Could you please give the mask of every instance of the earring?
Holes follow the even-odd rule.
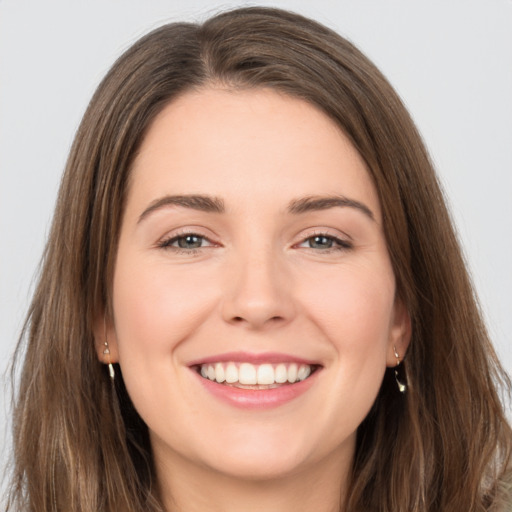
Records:
[[[115,379],[115,373],[114,368],[111,362],[110,353],[110,352],[107,339],[106,338],[104,343],[105,347],[103,353],[106,357],[107,355],[109,374],[112,381]]]
[[[395,346],[393,347],[395,358],[396,356],[397,363],[394,371],[395,375],[395,379],[400,393],[405,393],[407,386],[406,384],[400,381],[398,371],[398,367],[400,366],[401,362],[400,358],[398,354]]]

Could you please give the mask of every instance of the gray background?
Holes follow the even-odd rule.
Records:
[[[399,92],[419,126],[442,180],[493,339],[507,369],[512,371],[512,306],[512,7],[512,0],[371,0],[308,1],[284,0],[272,2],[261,1],[260,5],[273,5],[295,10],[319,20],[353,41],[377,64]],[[0,0],[0,373],[0,467],[11,445],[8,438],[9,400],[8,380],[4,377],[28,303],[48,227],[61,174],[72,138],[92,92],[116,57],[138,37],[165,22],[176,20],[201,20],[218,10],[248,3],[240,2],[137,0],[90,0],[81,3],[67,0]]]

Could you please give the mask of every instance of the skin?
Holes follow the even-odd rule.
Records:
[[[134,164],[119,242],[113,286],[114,322],[107,328],[112,360],[119,361],[130,397],[149,428],[161,492],[168,511],[258,511],[339,511],[354,453],[356,430],[375,401],[386,366],[396,366],[393,346],[404,355],[410,337],[410,321],[404,306],[395,296],[395,281],[384,237],[378,196],[363,160],[335,123],[311,104],[268,90],[234,91],[211,87],[185,94],[167,106],[153,122]],[[241,350],[251,353],[278,352],[319,362],[321,367],[308,391],[288,403],[266,410],[244,410],[221,401],[205,390],[198,375],[189,368],[190,363],[204,357]],[[355,206],[338,206],[297,213],[289,212],[290,202],[309,196],[332,197],[341,195],[365,206],[372,215]],[[222,200],[225,212],[208,212],[173,204],[154,206],[165,195],[193,195],[210,196]],[[177,248],[186,233],[199,235],[199,249]],[[98,335],[98,356],[105,362],[102,335]],[[328,237],[315,245],[313,236]]]

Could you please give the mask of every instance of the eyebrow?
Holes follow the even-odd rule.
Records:
[[[142,213],[139,217],[138,224],[153,212],[167,206],[178,206],[205,212],[212,213],[224,213],[225,209],[223,200],[219,198],[201,195],[167,195],[152,202]]]
[[[300,214],[308,212],[324,210],[336,207],[347,207],[354,208],[364,214],[373,221],[375,221],[375,217],[371,209],[362,202],[339,195],[334,195],[332,196],[311,196],[291,201],[288,206],[288,211],[293,214]]]
[[[142,213],[139,217],[138,223],[141,222],[153,212],[167,206],[178,206],[209,213],[225,213],[225,207],[224,202],[221,198],[202,195],[167,195],[152,202]],[[310,196],[293,200],[288,205],[288,212],[296,215],[314,211],[319,211],[339,207],[350,207],[360,211],[373,221],[375,217],[371,209],[362,202],[345,197],[345,196],[334,195],[332,196]]]

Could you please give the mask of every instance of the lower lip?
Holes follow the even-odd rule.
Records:
[[[201,382],[205,389],[219,399],[233,406],[243,409],[268,409],[278,407],[287,403],[297,398],[305,393],[313,385],[320,370],[316,370],[311,376],[304,380],[299,382],[270,389],[243,389],[221,384],[204,378],[195,372],[197,377]]]

